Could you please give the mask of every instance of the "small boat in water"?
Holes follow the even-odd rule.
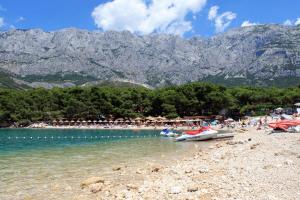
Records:
[[[160,133],[161,136],[170,137],[175,137],[176,135],[177,134],[172,131],[168,129],[163,129]]]
[[[176,138],[176,141],[200,141],[212,139],[217,137],[218,131],[215,130],[208,126],[206,127],[201,127],[201,128],[197,130],[193,130],[184,132],[182,136]]]

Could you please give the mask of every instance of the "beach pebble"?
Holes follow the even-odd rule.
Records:
[[[223,146],[223,144],[219,143],[218,142],[215,146],[218,148],[224,147]]]
[[[133,184],[128,184],[126,186],[128,191],[129,190],[138,190],[138,186],[137,186]]]
[[[121,170],[121,167],[119,166],[115,167],[112,168],[113,171],[117,171]]]
[[[151,172],[158,172],[163,168],[161,166],[155,165],[157,166],[153,166],[151,170]]]
[[[189,192],[194,192],[198,191],[198,186],[194,185],[193,186],[189,186],[187,190]]]
[[[236,145],[238,143],[235,141],[229,141],[225,144],[230,145]]]
[[[265,169],[267,169],[265,170],[273,168],[273,165],[266,165],[262,168]]]
[[[199,169],[199,173],[208,173],[209,171],[208,167],[203,167]]]
[[[259,145],[261,144],[259,143],[257,143],[252,145],[251,144],[250,149],[254,149]]]
[[[173,187],[169,190],[169,194],[177,194],[181,193],[181,188],[177,186],[174,187]]]
[[[91,177],[81,182],[80,186],[82,187],[80,188],[84,188],[92,184],[99,183],[104,183],[104,179],[101,177]]]
[[[102,190],[102,186],[104,186],[100,183],[94,183],[96,184],[91,184],[89,188],[92,193],[96,193]]]
[[[283,163],[286,165],[290,166],[294,165],[294,162],[291,160],[287,160]]]

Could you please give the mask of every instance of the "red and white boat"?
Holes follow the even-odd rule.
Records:
[[[181,136],[176,138],[176,141],[199,141],[212,139],[216,137],[217,137],[218,131],[215,130],[208,126],[206,127],[201,127],[200,129],[196,130],[185,131]]]

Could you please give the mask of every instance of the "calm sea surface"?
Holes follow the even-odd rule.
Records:
[[[185,155],[195,145],[192,143],[177,143],[168,138],[161,138],[158,131],[103,130],[49,130],[17,129],[2,129],[0,132],[0,199],[22,199],[26,198],[39,199],[72,199],[70,195],[80,194],[80,182],[85,179],[92,176],[102,176],[106,177],[115,176],[116,181],[119,177],[112,170],[112,166],[127,166],[135,173],[136,168],[142,164],[149,163],[158,162],[162,164],[176,160],[176,156]]]

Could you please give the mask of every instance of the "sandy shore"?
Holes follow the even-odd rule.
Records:
[[[263,130],[258,131],[254,128],[250,128],[244,132],[237,132],[236,136],[233,140],[221,141],[210,143],[208,147],[201,149],[195,142],[195,147],[190,154],[190,156],[180,157],[177,161],[169,165],[160,165],[157,163],[141,163],[140,167],[134,169],[124,166],[118,166],[112,169],[113,173],[120,177],[120,180],[107,177],[89,177],[81,183],[82,193],[71,198],[74,199],[173,199],[198,199],[202,200],[219,199],[239,199],[243,200],[247,199],[286,200],[296,200],[300,199],[300,133],[278,133],[269,135]]]

